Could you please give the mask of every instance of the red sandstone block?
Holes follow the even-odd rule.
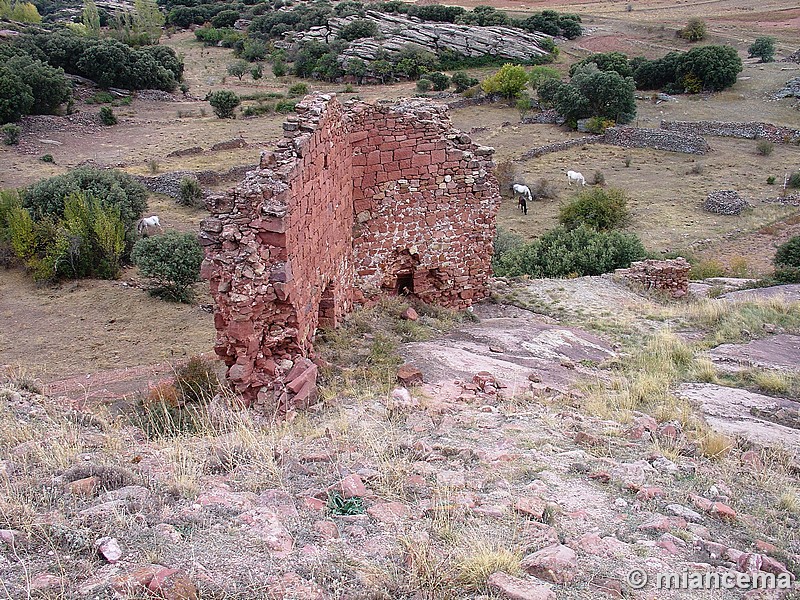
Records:
[[[435,165],[441,165],[446,159],[446,154],[445,150],[434,150],[431,154],[431,159]]]
[[[380,161],[381,163],[385,163],[390,161],[393,160],[393,152],[390,150],[381,150],[380,153]]]
[[[365,154],[355,154],[352,158],[352,164],[355,166],[359,166],[366,165],[367,158]]]
[[[367,155],[367,160],[366,165],[368,166],[378,164],[381,162],[381,154],[379,150],[374,150]]]
[[[404,159],[399,161],[399,163],[400,169],[404,171],[411,168],[411,159]]]

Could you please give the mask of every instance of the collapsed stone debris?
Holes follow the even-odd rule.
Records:
[[[644,287],[645,289],[663,292],[676,299],[683,297],[687,294],[689,286],[689,273],[691,266],[687,260],[680,258],[669,260],[648,260],[633,262],[629,268],[616,270],[614,275],[632,284]]]
[[[272,152],[262,152],[260,166],[232,191],[206,199],[213,216],[203,221],[200,238],[206,253],[202,271],[215,302],[216,351],[228,367],[228,380],[245,400],[282,413],[312,403],[317,369],[308,358],[314,358],[313,345],[316,328],[335,326],[354,306],[370,303],[387,294],[408,294],[427,302],[463,310],[488,295],[496,215],[500,200],[498,185],[492,171],[492,148],[474,145],[469,136],[452,128],[445,106],[417,99],[371,105],[355,100],[342,105],[331,95],[316,93],[305,98],[283,125],[284,137]]]

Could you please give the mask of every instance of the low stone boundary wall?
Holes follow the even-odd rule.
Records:
[[[224,171],[205,170],[196,172],[190,171],[175,171],[154,176],[133,176],[136,180],[143,184],[150,192],[163,194],[175,198],[180,198],[180,183],[185,178],[194,178],[202,185],[209,186],[218,184],[227,181],[238,181],[244,178],[247,172],[255,170],[258,166],[254,164],[234,167]]]
[[[627,282],[641,286],[647,289],[668,293],[672,298],[680,298],[688,294],[690,264],[686,259],[680,258],[669,260],[647,260],[635,262],[627,269],[617,269],[613,275],[620,277]]]
[[[628,148],[649,148],[673,152],[678,152],[694,154],[704,154],[710,150],[708,143],[701,136],[645,128],[625,127],[613,127],[606,130],[604,135],[598,135],[586,136],[549,144],[532,149],[522,155],[519,160],[528,160],[545,154],[564,151],[574,147],[589,144],[605,144]]]
[[[670,132],[647,128],[623,127],[613,127],[606,130],[604,137],[605,143],[628,148],[648,148],[667,151],[694,154],[705,154],[711,149],[704,138],[689,132]]]
[[[765,139],[777,143],[793,143],[800,140],[800,130],[775,125],[770,123],[760,122],[752,122],[688,121],[661,121],[660,128],[664,130],[689,134],[750,139]]]

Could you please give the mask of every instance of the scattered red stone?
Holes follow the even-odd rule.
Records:
[[[527,556],[521,561],[521,568],[528,573],[542,579],[558,584],[569,584],[577,577],[577,558],[575,552],[569,547],[559,544],[545,548]]]
[[[507,574],[503,572],[495,572],[489,576],[487,583],[489,588],[499,592],[506,598],[513,600],[556,600],[556,595],[548,586],[542,583],[538,584],[532,581],[527,581]]]
[[[367,495],[368,491],[360,476],[357,474],[351,474],[346,477],[336,486],[344,498],[363,497]]]
[[[397,376],[397,380],[402,384],[407,387],[424,383],[423,382],[423,377],[421,371],[412,365],[408,364],[405,364],[398,368]]]
[[[516,511],[534,518],[536,521],[542,521],[547,506],[547,502],[538,496],[530,496],[528,497],[520,498],[515,502],[514,507]]]
[[[406,308],[401,314],[401,318],[405,320],[413,321],[417,321],[419,317],[416,311],[411,307]]]
[[[659,487],[643,487],[637,492],[636,497],[639,500],[651,500],[657,497],[663,497],[664,493],[663,489]]]
[[[69,493],[76,496],[89,497],[95,496],[100,486],[100,478],[96,476],[92,476],[74,481],[67,485],[67,489]]]

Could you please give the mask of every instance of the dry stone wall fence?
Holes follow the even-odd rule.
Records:
[[[309,373],[317,368],[299,359],[313,358],[313,337],[318,326],[335,326],[354,305],[370,303],[383,295],[409,293],[427,302],[462,309],[487,296],[499,193],[493,172],[492,149],[475,145],[468,136],[452,128],[445,106],[418,99],[372,105],[353,100],[342,106],[332,95],[313,94],[303,99],[283,125],[284,137],[271,152],[263,152],[260,164],[234,190],[206,199],[213,216],[202,222],[200,239],[207,253],[202,268],[215,302],[216,352],[228,364],[228,379],[245,400],[284,411],[310,403],[310,377],[298,376],[298,364],[305,364]]]
[[[800,140],[800,130],[775,125],[763,122],[731,122],[709,121],[661,121],[660,128],[664,130],[689,134],[704,135],[750,139],[763,139],[778,143],[795,143]]]
[[[688,294],[689,284],[689,273],[691,266],[687,260],[680,258],[669,260],[645,260],[632,263],[629,268],[616,270],[614,275],[634,285],[668,294],[672,298],[680,298]]]

